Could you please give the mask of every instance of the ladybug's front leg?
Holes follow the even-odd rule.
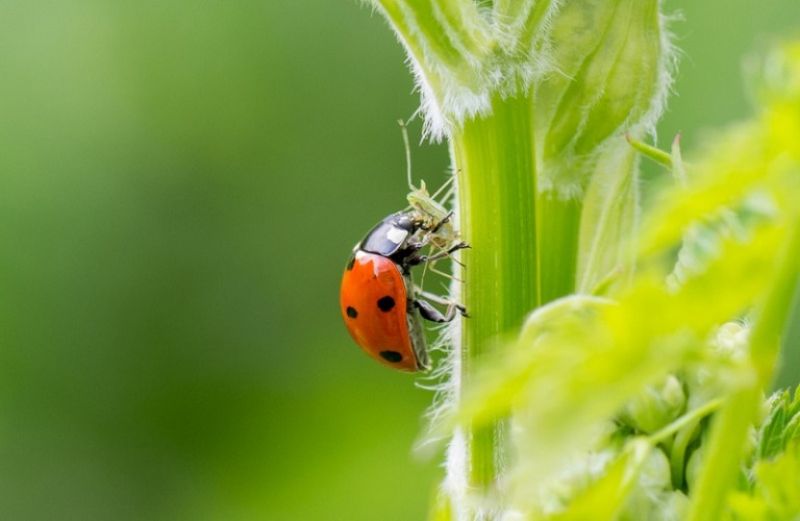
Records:
[[[470,248],[469,244],[462,241],[451,246],[447,249],[436,253],[432,255],[420,255],[416,253],[405,260],[405,266],[414,266],[428,262],[435,262],[444,258],[451,257],[454,252],[463,249]]]
[[[422,262],[434,262],[441,259],[451,257],[451,255],[457,251],[464,249],[470,248],[470,245],[467,243],[462,241],[454,244],[445,250],[439,252],[429,256],[421,256]]]
[[[445,314],[443,314],[427,301],[419,299],[415,299],[413,302],[414,306],[418,309],[423,319],[438,323],[447,323],[452,321],[458,313],[465,317],[468,316],[464,307],[458,304],[452,302],[448,302],[448,306]]]

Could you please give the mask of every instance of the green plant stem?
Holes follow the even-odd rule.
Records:
[[[577,241],[582,207],[580,202],[537,191],[533,128],[533,106],[528,98],[496,99],[490,116],[471,120],[452,135],[451,154],[458,178],[461,235],[473,246],[463,257],[465,264],[461,297],[471,316],[463,322],[461,336],[461,383],[466,389],[483,358],[504,334],[516,334],[528,314],[537,307],[574,291],[577,259]],[[499,462],[503,460],[504,420],[499,420],[485,427],[468,429],[468,475],[470,486],[488,493],[502,470]]]
[[[722,404],[720,399],[711,400],[687,413],[683,415],[665,427],[649,436],[647,438],[653,446],[666,441],[671,436],[686,426],[698,421],[718,408]]]
[[[581,222],[583,198],[565,199],[553,194],[539,194],[536,204],[537,215],[538,265],[538,305],[543,305],[575,291],[578,259],[578,240]]]
[[[692,501],[687,521],[710,521],[720,519],[728,491],[734,482],[739,470],[741,453],[745,443],[748,429],[752,424],[760,398],[760,389],[754,385],[740,390],[728,398],[713,421],[708,448],[704,458],[702,470],[698,480],[698,484],[692,492]]]
[[[644,156],[668,168],[673,168],[673,162],[672,157],[669,153],[665,152],[658,148],[648,144],[634,137],[630,134],[626,134],[626,139],[630,145]]]
[[[466,267],[460,296],[471,317],[462,321],[461,336],[461,383],[468,388],[477,367],[502,334],[518,331],[525,317],[538,303],[537,293],[536,188],[530,100],[523,98],[501,99],[494,99],[492,114],[488,117],[469,120],[451,138],[451,156],[458,175],[460,223],[462,235],[472,246],[463,257]],[[468,430],[468,480],[471,487],[485,493],[490,491],[500,471],[504,422],[499,420],[485,427]]]
[[[700,419],[695,419],[694,421],[683,427],[676,435],[670,450],[670,464],[672,481],[674,488],[682,488],[684,485],[685,458],[687,449],[689,445],[694,439],[700,425]]]
[[[794,293],[800,278],[800,268],[797,263],[800,253],[800,219],[795,219],[789,225],[793,226],[791,236],[783,253],[770,289],[759,311],[750,339],[750,355],[755,367],[755,373],[750,381],[730,396],[714,419],[702,471],[699,477],[697,487],[692,492],[692,501],[688,521],[712,521],[717,519],[724,508],[728,493],[735,480],[742,452],[746,442],[748,430],[754,422],[764,392],[770,385],[779,355],[781,339],[790,315]]]

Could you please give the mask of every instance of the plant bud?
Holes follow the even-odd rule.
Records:
[[[678,516],[683,508],[679,497],[673,497],[675,493],[671,491],[670,464],[665,454],[660,450],[656,449],[651,451],[641,470],[634,489],[629,496],[619,521],[637,521],[643,519],[665,521],[679,520],[684,518]]]
[[[684,409],[686,402],[686,398],[681,382],[675,377],[671,375],[659,386],[650,386],[641,394],[627,405],[623,413],[623,419],[633,427],[642,432],[650,434],[662,428],[676,418]]]
[[[747,354],[749,334],[749,329],[739,322],[727,322],[719,327],[714,342],[715,346],[720,352],[730,356],[734,360],[742,360]]]
[[[540,151],[544,164],[544,171],[557,191],[576,191],[575,184],[583,186],[591,173],[586,169],[586,160],[614,133],[651,126],[660,109],[670,81],[664,65],[670,49],[663,34],[658,0],[622,0],[618,2],[595,0],[578,0],[565,3],[553,20],[551,32],[552,60],[555,70],[536,86],[536,120]]]

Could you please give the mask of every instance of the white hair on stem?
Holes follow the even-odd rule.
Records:
[[[446,12],[439,2],[417,4],[409,0],[371,0],[371,4],[389,20],[394,33],[407,52],[406,63],[414,77],[414,91],[420,95],[420,112],[423,116],[423,138],[437,142],[450,137],[466,122],[472,118],[489,116],[496,101],[521,95],[534,96],[534,85],[552,74],[562,74],[554,57],[553,28],[557,13],[565,3],[561,0],[518,0],[507,17],[493,16],[495,10],[487,4],[478,3],[479,18],[467,16],[469,23],[462,26],[457,23],[464,12]],[[637,94],[641,97],[636,111],[620,117],[621,124],[589,150],[577,153],[574,141],[567,148],[568,159],[537,168],[537,189],[555,194],[560,199],[576,199],[582,197],[599,156],[623,132],[655,135],[655,124],[663,112],[672,84],[677,55],[668,26],[674,18],[661,14],[662,1],[658,0],[660,49],[653,87]],[[417,385],[435,392],[432,405],[427,412],[428,430],[416,447],[419,452],[444,443],[441,426],[444,419],[450,417],[458,405],[461,391],[461,342],[462,318],[458,317],[442,327],[430,350],[444,352],[441,363]],[[443,488],[455,510],[455,520],[463,520],[477,512],[471,519],[499,519],[498,506],[471,495],[468,480],[468,440],[463,430],[456,429],[449,441],[446,459],[446,475]],[[577,136],[586,125],[591,107],[604,93],[600,85],[574,130]],[[460,283],[453,281],[448,298],[460,302]],[[422,4],[431,8],[432,18],[419,18]],[[466,0],[459,8],[473,7],[473,0]],[[453,263],[454,275],[459,276],[460,267]],[[505,519],[513,519],[509,512]]]

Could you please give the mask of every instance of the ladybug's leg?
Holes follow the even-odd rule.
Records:
[[[417,264],[425,262],[434,262],[441,259],[449,257],[455,252],[462,249],[470,248],[470,245],[467,243],[462,241],[455,244],[451,246],[447,249],[428,256],[423,255],[417,256],[413,259],[413,264]]]
[[[451,256],[450,259],[453,262],[464,268],[466,267],[466,265],[458,259],[454,257]]]
[[[416,299],[413,302],[415,306],[419,310],[422,317],[427,320],[438,323],[446,323],[452,321],[455,317],[457,312],[463,316],[467,316],[465,308],[454,303],[449,303],[446,313],[443,314],[429,303],[426,300]]]
[[[463,280],[453,275],[439,270],[435,268],[435,261],[427,265],[426,270],[439,275],[445,278],[459,282],[464,282]]]
[[[421,238],[415,241],[409,241],[408,245],[411,249],[420,250],[429,244],[443,224],[445,224],[453,214],[452,210],[447,216],[438,222],[430,229],[422,227],[420,229],[424,231]]]
[[[456,259],[452,257],[452,253],[461,249],[470,247],[466,242],[459,242],[447,249],[435,253],[431,255],[421,255],[417,252],[401,261],[406,269],[420,264],[425,263],[425,271],[429,270],[446,278],[460,282],[464,281],[452,275],[445,273],[434,268],[436,261],[445,258],[449,257],[463,267],[464,265]]]
[[[422,308],[423,306],[432,310],[436,317],[449,318],[443,322],[448,322],[453,319],[456,312],[460,313],[463,316],[468,316],[466,309],[464,306],[446,298],[426,292],[415,286],[415,292],[418,297],[414,301],[415,306],[419,309],[424,318],[433,321],[442,322],[441,320],[436,320],[425,315],[425,313]],[[431,301],[443,305],[447,306],[447,312],[443,315],[437,310],[427,301]]]
[[[458,304],[452,300],[446,298],[432,293],[427,292],[423,290],[418,286],[414,285],[415,294],[425,299],[439,304],[448,306],[453,305],[458,309],[465,310],[464,306]]]

